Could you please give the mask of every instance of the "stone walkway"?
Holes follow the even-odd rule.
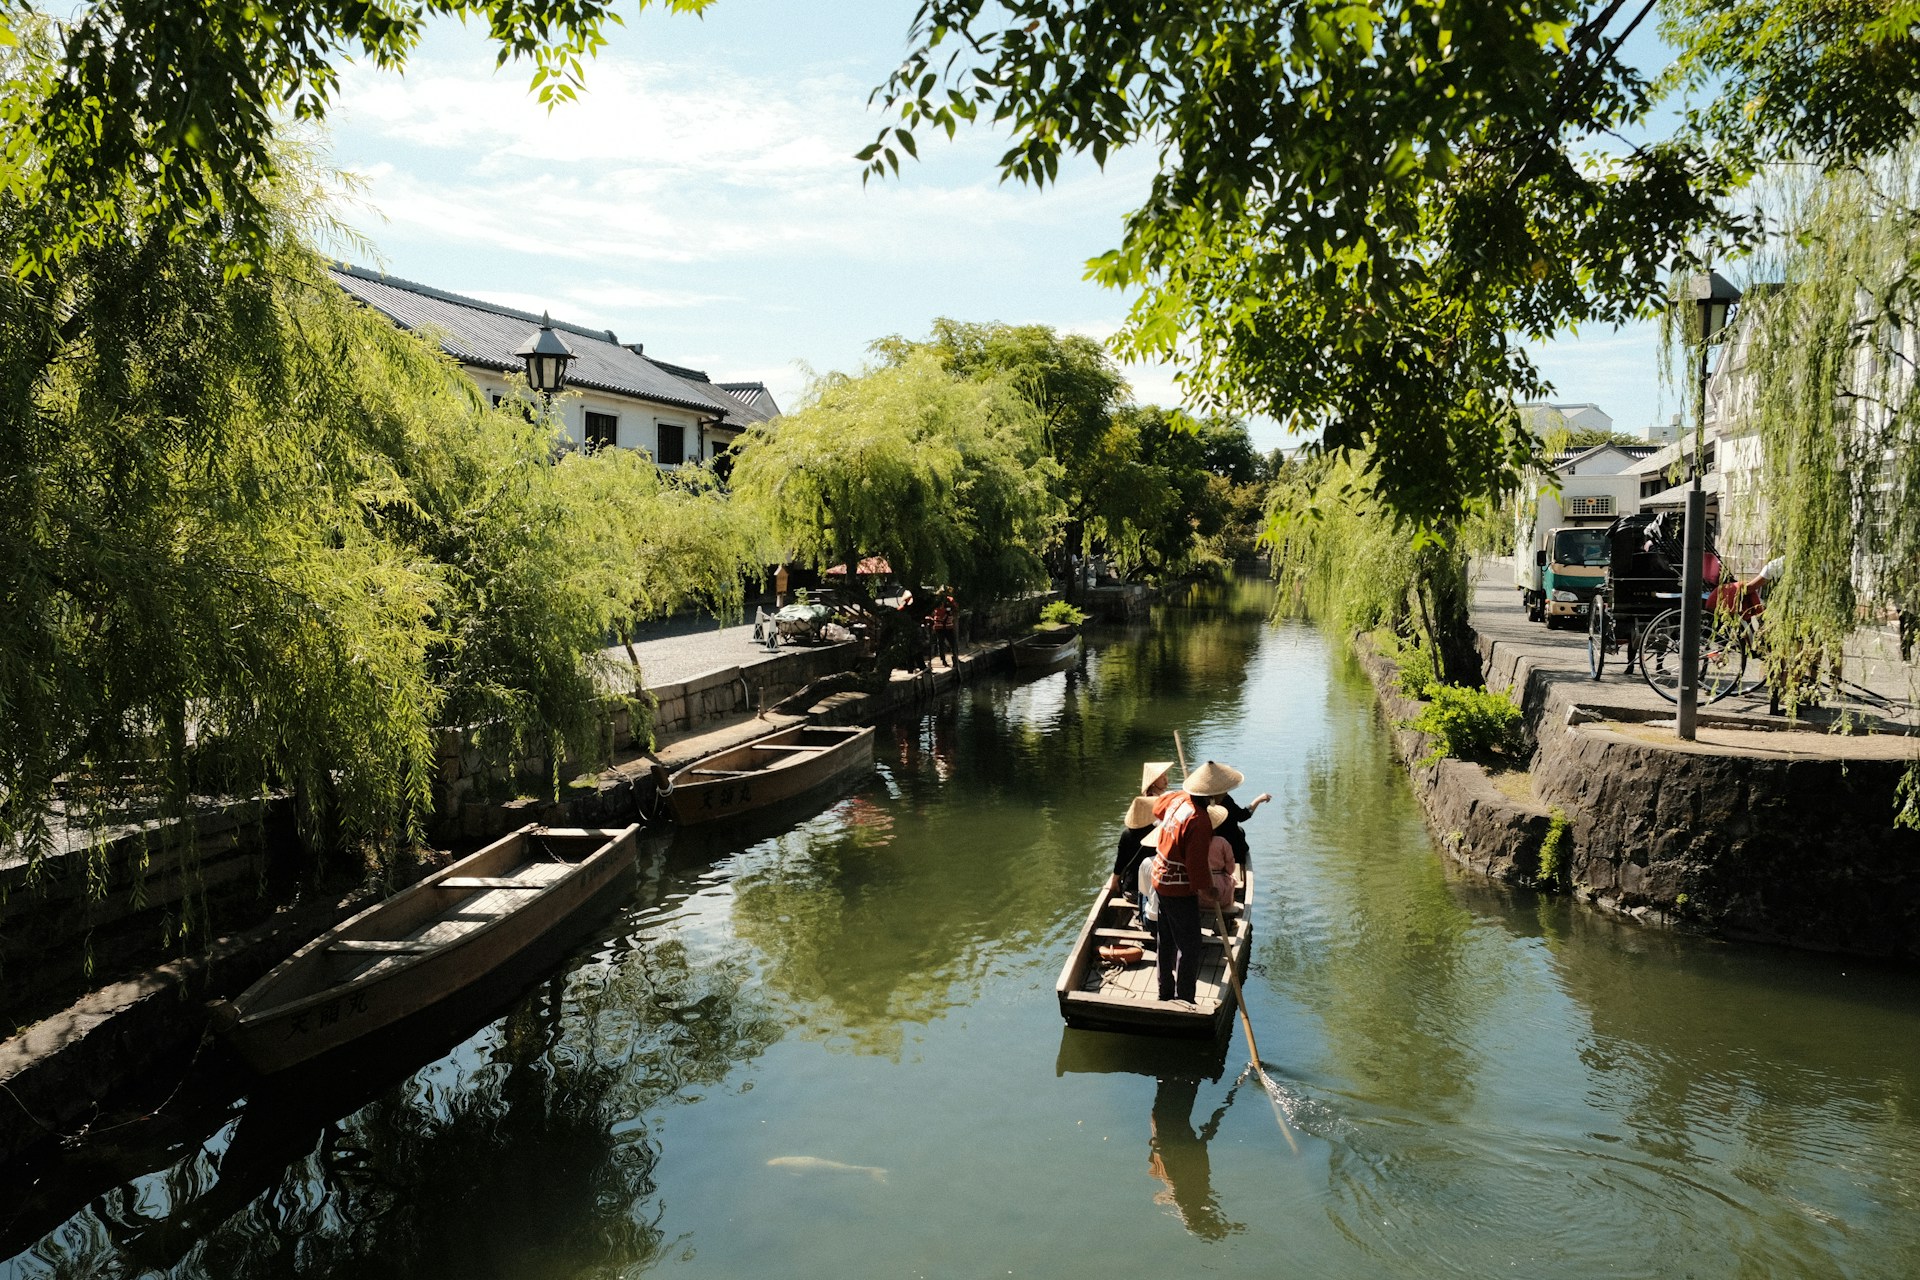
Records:
[[[634,648],[640,662],[644,685],[655,687],[683,682],[721,669],[746,665],[766,659],[776,652],[753,638],[753,624],[723,627],[710,622],[706,627],[637,641]],[[614,646],[603,651],[606,657],[624,667],[630,662],[625,646]]]

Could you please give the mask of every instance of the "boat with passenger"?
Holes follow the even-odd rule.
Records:
[[[1139,922],[1133,905],[1111,881],[1103,882],[1057,982],[1056,993],[1061,1013],[1068,1026],[1198,1038],[1221,1036],[1228,1031],[1236,1007],[1234,987],[1226,965],[1244,979],[1251,950],[1251,906],[1253,887],[1251,865],[1240,865],[1234,905],[1225,915],[1227,934],[1223,940],[1217,920],[1202,913],[1202,962],[1193,1003],[1159,1001],[1154,936]]]

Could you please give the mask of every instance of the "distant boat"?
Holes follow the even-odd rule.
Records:
[[[478,982],[557,928],[633,863],[639,826],[619,830],[552,828],[528,825],[360,913],[299,949],[234,1000],[213,1002],[212,1012],[228,1043],[251,1065],[263,1073],[278,1072],[394,1024]]]
[[[1154,940],[1150,933],[1132,926],[1133,909],[1117,891],[1104,882],[1055,987],[1060,1010],[1068,1026],[1200,1038],[1226,1034],[1235,1011],[1235,995],[1224,964],[1230,953],[1236,972],[1244,978],[1251,947],[1252,874],[1250,866],[1242,865],[1243,882],[1236,888],[1236,912],[1227,916],[1228,935],[1224,949],[1215,920],[1202,911],[1203,940],[1201,969],[1193,1008],[1159,1001]],[[1118,953],[1115,959],[1102,958],[1102,947]]]
[[[1050,630],[1032,633],[1012,643],[1011,650],[1015,667],[1038,668],[1051,666],[1066,661],[1078,653],[1081,641],[1079,633],[1069,628],[1055,628]]]
[[[792,798],[863,768],[871,768],[874,756],[874,728],[807,725],[798,726],[704,757],[674,773],[665,798],[676,821],[686,826],[730,817]]]

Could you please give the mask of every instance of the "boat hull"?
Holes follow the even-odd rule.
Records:
[[[803,795],[863,768],[871,768],[874,757],[874,728],[845,728],[805,725],[786,730],[707,757],[673,774],[666,800],[675,820],[686,826],[727,819]]]
[[[1014,642],[1011,648],[1013,662],[1016,667],[1027,668],[1047,667],[1070,660],[1079,653],[1081,638],[1077,633],[1059,642],[1045,637],[1030,637]]]
[[[1117,892],[1103,884],[1055,986],[1062,1018],[1071,1027],[1201,1039],[1223,1036],[1229,1031],[1237,1003],[1225,966],[1230,962],[1235,975],[1244,979],[1251,950],[1251,869],[1244,868],[1244,882],[1236,890],[1237,911],[1227,918],[1228,931],[1224,948],[1215,921],[1203,918],[1202,966],[1197,999],[1191,1008],[1157,1000],[1156,952],[1150,936],[1127,925],[1134,912]],[[1103,943],[1134,943],[1143,949],[1142,959],[1123,965],[1103,961],[1098,951]]]
[[[227,1042],[244,1061],[263,1074],[279,1072],[346,1047],[439,1004],[488,977],[558,929],[632,867],[639,827],[591,832],[530,826],[522,829],[355,916],[306,945],[231,1003],[217,1001],[213,1012]],[[553,874],[544,872],[554,864],[514,861],[530,842],[553,836],[576,838],[599,837],[595,850]],[[483,914],[485,921],[443,940],[431,939],[434,930],[470,924]],[[515,870],[540,865],[543,875],[511,888]],[[496,887],[459,887],[480,878]],[[497,908],[480,905],[506,894]]]

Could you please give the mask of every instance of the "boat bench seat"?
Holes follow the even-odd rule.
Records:
[[[422,954],[435,949],[435,944],[420,940],[350,939],[342,939],[329,944],[325,949],[330,952],[348,954]]]
[[[1150,940],[1155,936],[1144,930],[1125,928],[1096,928],[1093,935],[1100,938],[1135,940],[1133,941]]]
[[[522,879],[494,877],[450,877],[439,882],[437,887],[448,889],[469,890],[512,889],[536,891],[544,887],[541,883],[531,883]]]

